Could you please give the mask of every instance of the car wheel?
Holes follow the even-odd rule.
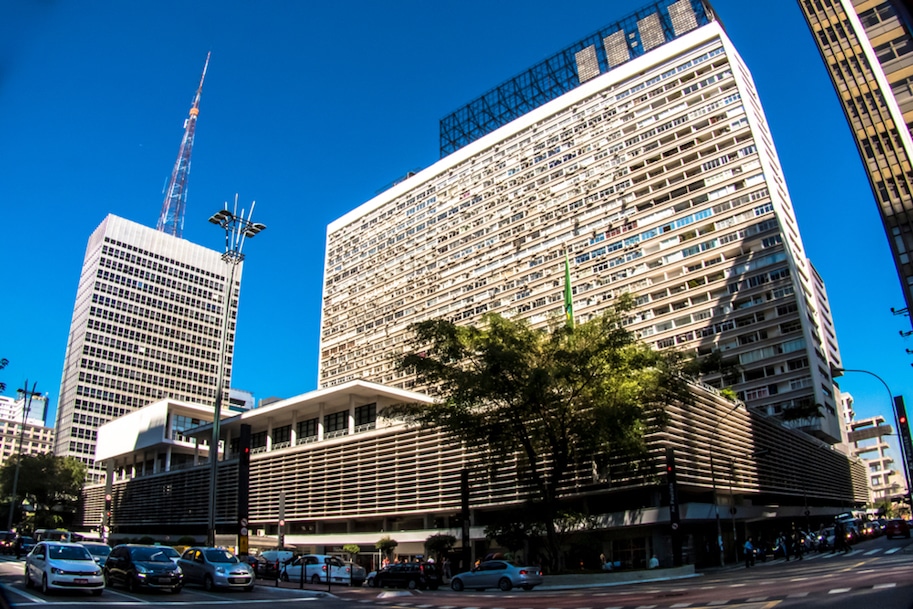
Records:
[[[254,586],[252,583],[251,585],[244,588],[244,591],[249,593],[254,591]]]
[[[499,590],[506,592],[511,590],[513,586],[512,582],[506,577],[500,579],[498,583]]]
[[[311,578],[311,583],[314,584],[320,584],[321,582],[320,576],[316,574],[314,574]]]
[[[462,581],[458,579],[455,579],[451,581],[451,589],[457,592],[461,592],[464,588],[464,585]]]
[[[406,587],[410,590],[413,590],[417,588],[417,582],[414,580],[409,580]]]
[[[101,588],[97,589],[93,589],[92,591],[92,595],[97,596],[101,596],[104,590],[104,588]]]
[[[214,583],[212,577],[208,575],[204,576],[203,586],[204,590],[209,592],[214,590]]]
[[[46,574],[45,573],[42,577],[41,588],[42,593],[46,595],[50,594],[50,590]]]
[[[33,583],[30,576],[28,569],[28,567],[26,567],[24,575],[24,579],[25,579],[24,583],[26,588],[31,588],[33,587]]]
[[[280,576],[280,580],[284,582],[289,582],[289,576],[287,572],[282,572]]]
[[[132,593],[136,593],[138,587],[135,579],[135,575],[128,573],[126,579],[126,587],[128,592]]]
[[[171,589],[171,593],[176,594],[181,592],[183,586],[179,585],[177,586],[176,586]]]
[[[369,578],[366,583],[368,587],[375,587],[375,579],[373,578]]]

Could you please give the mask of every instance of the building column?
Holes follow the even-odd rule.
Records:
[[[165,464],[164,471],[167,472],[171,471],[172,446],[170,444],[166,447],[165,458]]]
[[[297,446],[297,410],[292,410],[292,417],[290,433],[290,446]]]
[[[267,422],[266,445],[266,451],[268,452],[272,450],[273,438],[272,440],[273,432],[273,417],[268,417]]]
[[[355,433],[355,419],[354,415],[355,407],[355,398],[354,394],[350,394],[349,397],[348,417],[347,424],[348,430],[348,434],[351,435]]]
[[[318,405],[318,413],[317,436],[317,440],[321,442],[324,438],[324,425],[325,403],[321,401]]]

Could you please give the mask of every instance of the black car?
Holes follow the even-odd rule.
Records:
[[[181,570],[164,551],[162,547],[148,545],[122,544],[115,547],[107,558],[104,568],[104,574],[107,585],[112,587],[116,584],[121,584],[132,592],[142,589],[165,589],[177,594],[183,586],[183,574]]]
[[[410,562],[389,565],[378,571],[371,582],[374,587],[404,587],[410,589],[429,589],[434,590],[439,587],[441,579],[435,568],[435,564],[422,562]]]

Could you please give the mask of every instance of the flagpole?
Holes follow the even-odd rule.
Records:
[[[565,275],[564,298],[564,309],[566,320],[567,328],[574,329],[574,321],[572,291],[570,280],[569,260],[568,251],[565,249]]]

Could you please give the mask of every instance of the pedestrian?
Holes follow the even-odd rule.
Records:
[[[791,540],[793,547],[793,553],[797,560],[803,560],[802,551],[801,534],[795,527],[795,525],[793,525]]]
[[[754,565],[754,546],[752,542],[752,537],[749,537],[745,542],[743,547],[744,553],[745,563],[745,567],[748,568]]]
[[[444,557],[442,564],[443,577],[449,580],[451,577],[451,563],[449,557]]]
[[[786,534],[781,531],[778,541],[778,544],[783,552],[786,561],[788,562],[790,559],[790,547],[791,543],[789,539]]]
[[[838,551],[843,550],[846,545],[846,535],[845,528],[842,522],[836,521],[834,528],[834,541],[831,553],[834,553]]]
[[[16,558],[18,561],[21,557],[22,551],[22,542],[21,535],[17,535],[14,543]]]
[[[648,566],[649,569],[655,569],[659,567],[659,561],[656,555],[654,554],[649,561]]]

